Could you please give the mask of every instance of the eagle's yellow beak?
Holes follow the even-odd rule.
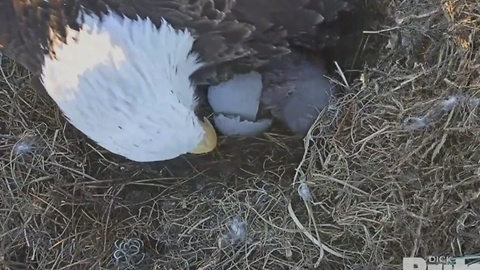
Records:
[[[217,144],[217,135],[215,130],[213,126],[205,116],[204,118],[204,122],[200,122],[202,126],[205,131],[205,135],[203,139],[197,146],[194,150],[189,153],[196,154],[201,154],[210,152],[214,150]]]

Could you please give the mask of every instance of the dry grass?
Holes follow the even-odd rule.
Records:
[[[374,50],[378,57],[363,68],[360,78],[345,86],[346,94],[335,103],[335,126],[327,125],[329,117],[321,117],[305,141],[307,152],[299,140],[272,134],[253,139],[230,139],[222,141],[219,150],[209,156],[184,158],[164,163],[136,164],[108,154],[67,125],[52,102],[36,95],[28,86],[28,74],[3,57],[0,87],[0,140],[1,191],[0,212],[0,262],[7,269],[314,269],[401,269],[402,257],[438,255],[459,256],[473,253],[479,242],[480,151],[480,122],[477,114],[480,101],[479,56],[480,3],[467,0],[378,0],[369,5],[380,7],[387,17],[371,25],[361,51],[364,55]]]

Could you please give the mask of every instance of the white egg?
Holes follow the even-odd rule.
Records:
[[[255,121],[257,116],[261,93],[262,91],[262,76],[257,72],[249,72],[251,73],[235,75],[231,80],[209,88],[207,98],[214,112],[232,115],[236,115],[240,116],[244,119],[251,121]]]

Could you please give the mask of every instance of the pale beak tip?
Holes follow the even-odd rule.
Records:
[[[215,129],[208,119],[205,116],[201,124],[205,132],[205,135],[203,139],[197,146],[194,150],[189,153],[196,154],[201,154],[208,153],[212,151],[216,148],[217,144],[217,135]]]

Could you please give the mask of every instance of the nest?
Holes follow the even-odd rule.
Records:
[[[101,149],[65,122],[54,103],[29,89],[27,72],[2,58],[2,79],[0,83],[0,116],[1,215],[0,222],[1,264],[10,269],[312,269],[401,269],[402,257],[462,256],[474,253],[479,241],[480,152],[479,81],[478,33],[480,5],[471,0],[434,0],[390,1],[376,0],[369,10],[379,6],[384,15],[370,23],[357,57],[365,60],[355,81],[346,80],[351,71],[339,69],[336,79],[345,92],[318,120],[304,140],[273,133],[249,139],[222,138],[218,150],[206,156],[184,157],[166,162],[139,164],[126,161]]]

